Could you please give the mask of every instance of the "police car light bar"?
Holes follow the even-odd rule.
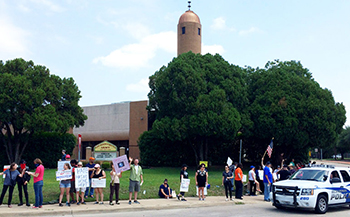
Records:
[[[318,165],[314,164],[315,165],[311,165],[311,167],[316,167],[329,168],[333,169],[336,167],[333,165],[328,165],[322,164]]]

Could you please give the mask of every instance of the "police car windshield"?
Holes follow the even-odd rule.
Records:
[[[304,170],[302,169],[296,172],[291,176],[290,180],[299,180],[312,181],[323,182],[325,181],[328,174],[328,171],[324,170]]]

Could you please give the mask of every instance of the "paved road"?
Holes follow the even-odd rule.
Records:
[[[255,204],[242,204],[240,205],[231,203],[227,205],[211,207],[201,207],[193,208],[177,209],[155,210],[150,210],[136,211],[124,212],[102,213],[97,213],[81,215],[71,215],[71,217],[83,217],[87,216],[100,217],[152,217],[177,216],[206,217],[218,216],[222,217],[223,216],[232,217],[230,216],[239,217],[269,217],[294,216],[292,217],[311,215],[317,217],[319,216],[336,217],[350,216],[350,209],[348,206],[338,207],[334,207],[330,208],[326,215],[316,214],[310,210],[295,210],[293,209],[279,210],[271,206],[272,203],[262,202]],[[66,217],[70,217],[70,215],[65,215]]]

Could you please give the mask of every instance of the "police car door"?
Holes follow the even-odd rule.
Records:
[[[340,170],[340,173],[343,180],[343,185],[344,183],[343,188],[344,188],[343,191],[343,196],[346,203],[350,203],[350,178],[349,171],[344,170]]]
[[[330,181],[329,179],[331,185],[330,190],[331,188],[331,196],[329,202],[329,204],[334,204],[345,203],[345,200],[343,195],[344,185],[344,184],[341,179],[338,171],[337,170],[333,170],[331,173],[330,177]]]

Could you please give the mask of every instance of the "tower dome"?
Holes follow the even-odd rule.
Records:
[[[179,20],[177,32],[178,38],[178,48],[177,53],[178,55],[191,51],[194,53],[201,53],[201,36],[202,32],[200,20],[197,14],[196,14],[191,10],[190,9],[191,6],[189,4],[189,10],[182,14]]]

